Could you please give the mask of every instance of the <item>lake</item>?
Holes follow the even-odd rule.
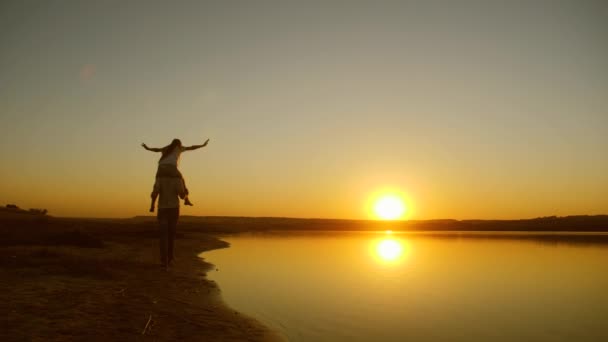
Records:
[[[594,243],[592,239],[576,239],[572,244],[561,234],[545,237],[528,234],[516,234],[351,232],[294,233],[234,234],[222,237],[232,247],[200,254],[205,260],[214,264],[218,270],[209,272],[209,278],[218,283],[224,300],[229,306],[259,320],[291,341],[608,341],[608,244]]]

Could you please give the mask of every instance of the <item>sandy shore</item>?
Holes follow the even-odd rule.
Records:
[[[191,231],[182,231],[176,242],[176,264],[169,272],[163,271],[158,261],[158,243],[155,226],[148,224],[133,225],[108,221],[52,220],[41,222],[0,221],[0,232],[4,237],[0,246],[0,323],[0,341],[126,340],[249,341],[277,341],[279,337],[260,323],[226,306],[221,299],[220,291],[214,282],[206,279],[206,272],[212,265],[197,257],[202,251],[227,247],[226,243],[210,235]]]

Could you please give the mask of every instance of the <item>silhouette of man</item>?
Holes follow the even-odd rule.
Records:
[[[180,203],[179,198],[184,199],[186,195],[186,191],[182,179],[177,177],[158,177],[155,182],[152,195],[159,195],[157,216],[160,230],[160,257],[161,263],[166,270],[173,261],[174,255],[174,242],[179,213]]]

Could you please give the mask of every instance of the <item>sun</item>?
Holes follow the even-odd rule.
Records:
[[[377,199],[374,204],[373,209],[378,218],[385,220],[395,220],[400,218],[404,215],[406,211],[406,207],[404,201],[397,195],[390,194],[388,195],[384,195]]]

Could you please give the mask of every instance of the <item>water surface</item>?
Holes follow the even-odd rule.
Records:
[[[502,233],[496,238],[463,233],[456,237],[444,234],[316,233],[247,234],[225,237],[232,247],[201,254],[206,260],[216,265],[219,270],[210,272],[209,277],[217,282],[228,305],[260,320],[292,341],[608,341],[608,244],[592,244],[592,239],[570,244],[567,239],[541,239],[512,236]]]

